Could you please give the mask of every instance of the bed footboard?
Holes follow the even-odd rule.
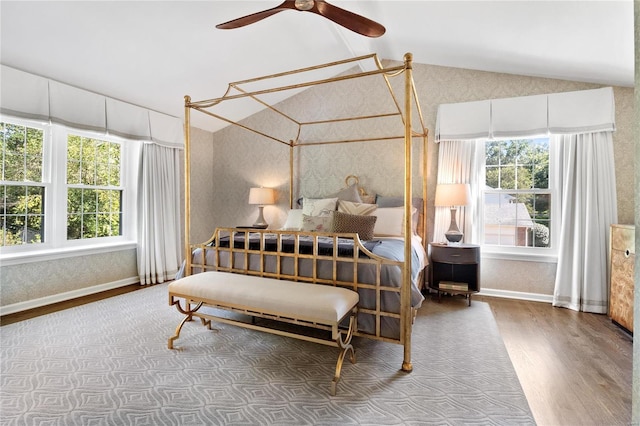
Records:
[[[358,307],[358,330],[354,335],[405,345],[405,336],[411,333],[412,323],[417,311],[413,306],[403,306],[403,299],[402,292],[411,292],[412,288],[405,288],[403,273],[411,274],[411,266],[402,261],[389,259],[375,254],[370,250],[377,242],[362,242],[356,234],[341,234],[313,232],[258,230],[239,228],[217,228],[209,241],[191,246],[194,255],[185,269],[186,274],[208,271],[219,271],[325,285],[341,286],[356,291],[361,295]],[[406,309],[410,310],[410,315],[403,316]]]

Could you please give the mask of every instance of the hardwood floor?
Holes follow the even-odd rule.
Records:
[[[605,315],[586,314],[553,307],[546,303],[522,301],[478,296],[474,296],[473,301],[480,300],[489,304],[537,424],[541,426],[605,425],[610,426],[631,424],[632,364],[632,338],[609,320]],[[1,317],[0,324],[4,325],[143,288],[137,284],[66,302]],[[463,298],[443,296],[441,304],[467,304]]]
[[[489,304],[536,421],[540,426],[571,425],[631,425],[633,344],[631,336],[616,325],[605,315],[591,314],[553,307],[547,303],[522,301],[485,297],[473,297]]]
[[[55,312],[72,307],[81,305],[110,297],[115,296],[144,288],[138,284],[129,285],[106,291],[70,300],[57,303],[12,314],[6,315],[0,317],[0,326],[2,326]]]

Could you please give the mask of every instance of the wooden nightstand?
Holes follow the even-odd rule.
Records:
[[[441,293],[459,294],[463,294],[467,296],[469,307],[471,304],[471,295],[480,291],[480,246],[471,244],[448,245],[446,244],[432,243],[429,245],[430,251],[430,278],[429,287],[437,291],[440,300]]]

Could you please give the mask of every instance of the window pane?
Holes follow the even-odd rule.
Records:
[[[43,131],[39,129],[30,128],[26,128],[26,151],[28,155],[41,155],[43,148]]]
[[[31,186],[27,188],[27,197],[26,201],[27,207],[26,214],[44,215],[44,205],[43,201],[44,197],[44,187],[35,187]]]
[[[502,145],[503,145],[502,141],[495,141],[493,142],[487,142],[485,150],[486,162],[487,166],[491,165],[494,166],[500,164],[500,160],[502,149]]]
[[[121,204],[122,194],[123,192],[119,190],[113,190],[115,191],[110,191],[110,199],[111,211],[114,212],[121,212]]]
[[[91,214],[82,214],[82,238],[92,238],[96,237],[96,214],[95,213]]]
[[[26,238],[26,243],[40,243],[44,241],[43,234],[43,215],[27,215]]]
[[[5,171],[4,180],[6,181],[23,182],[25,177],[24,170],[24,158],[22,155],[18,155],[7,152],[4,158],[4,166]]]
[[[536,164],[533,169],[533,188],[542,189],[549,189],[549,165],[548,156],[547,154],[546,161]]]
[[[26,203],[27,199],[26,194],[26,186],[7,186],[6,191],[6,206],[8,214],[26,214]]]
[[[112,235],[111,230],[111,223],[109,214],[97,214],[97,237],[104,237]]]
[[[81,177],[81,164],[79,160],[68,160],[67,165],[67,184],[76,184],[80,183]]]
[[[80,213],[82,208],[82,190],[75,188],[69,188],[67,195],[67,209],[68,213]]]
[[[516,167],[516,172],[517,178],[516,176],[515,183],[516,187],[513,189],[528,189],[532,188],[533,183],[532,174],[532,166],[528,165],[520,165]]]
[[[16,245],[20,245],[24,244],[23,238],[25,227],[24,216],[15,216],[9,215],[5,217],[4,238],[3,245],[8,246]]]
[[[95,213],[97,210],[96,190],[82,190],[82,213]]]
[[[95,166],[96,158],[95,154],[96,146],[94,139],[82,138],[81,161],[81,183],[87,185],[95,185]]]
[[[42,182],[42,167],[43,161],[42,156],[38,155],[28,155],[26,159],[26,180],[33,182]]]
[[[67,217],[67,239],[69,240],[82,239],[82,215],[78,214],[69,214]]]
[[[121,148],[120,144],[112,143],[110,144],[109,163],[110,167],[109,172],[109,185],[114,186],[120,186],[120,166]]]
[[[7,123],[5,127],[5,132],[4,134],[7,145],[6,148],[8,153],[12,153],[17,155],[24,156],[25,151],[26,129],[24,126],[21,126]]]
[[[511,165],[508,165],[499,167],[500,177],[500,186],[497,188],[504,189],[516,189],[516,183],[515,168]]]

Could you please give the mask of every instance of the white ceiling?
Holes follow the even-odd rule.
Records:
[[[229,82],[374,52],[384,59],[401,60],[405,52],[412,52],[417,63],[627,86],[634,85],[633,0],[583,1],[410,1],[388,0],[362,1],[328,0],[333,4],[380,22],[388,29],[383,37],[371,39],[355,34],[317,15],[292,11],[284,11],[252,25],[232,30],[215,30],[215,24],[278,5],[282,1],[108,1],[2,1],[0,5],[1,25],[0,60],[3,64],[178,117],[183,117],[183,96],[189,94],[197,101],[222,96]],[[192,125],[214,131],[222,125],[197,114]]]

